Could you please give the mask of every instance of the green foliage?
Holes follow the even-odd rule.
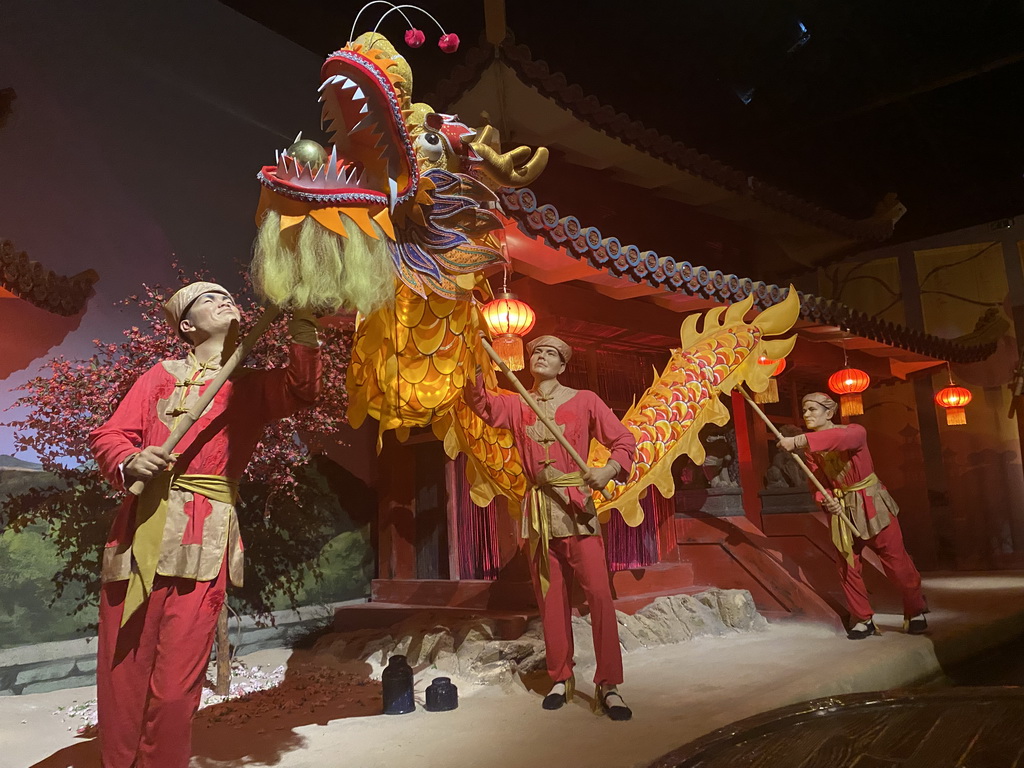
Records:
[[[70,639],[95,621],[95,610],[78,610],[82,600],[82,586],[76,583],[65,590],[61,584],[60,597],[54,598],[54,575],[60,572],[62,563],[56,547],[44,526],[36,525],[19,532],[9,530],[0,535],[0,648],[46,641]]]

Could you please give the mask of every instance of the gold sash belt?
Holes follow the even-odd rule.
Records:
[[[581,470],[546,479],[543,483],[531,486],[527,496],[527,515],[523,520],[523,535],[529,539],[531,560],[536,557],[539,548],[541,552],[538,567],[542,596],[546,595],[550,582],[549,545],[550,539],[550,518],[543,494],[543,487],[585,487]]]
[[[211,500],[234,505],[238,496],[238,482],[222,476],[197,474],[175,475],[170,472],[164,472],[149,481],[137,503],[135,515],[136,527],[131,548],[132,554],[132,571],[129,579],[121,623],[122,627],[137,609],[145,602],[151,592],[162,547],[170,490],[175,489],[201,495]]]
[[[831,537],[833,543],[851,566],[853,565],[853,535],[849,527],[841,523],[838,516],[833,514],[830,520]],[[852,515],[849,514],[849,503],[848,498],[849,494],[869,488],[879,483],[876,473],[872,473],[853,485],[836,487],[833,492],[842,507],[842,513],[852,520]]]

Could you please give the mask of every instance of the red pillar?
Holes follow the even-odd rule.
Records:
[[[737,455],[744,512],[748,520],[760,530],[763,530],[761,515],[762,510],[759,492],[765,472],[768,466],[768,456],[766,435],[764,425],[751,411],[740,393],[734,391],[731,395],[732,401],[732,412],[736,435]]]
[[[378,577],[382,579],[414,579],[416,575],[415,524],[415,452],[406,446],[399,444],[390,431],[385,435],[380,458],[381,491],[379,495],[378,542]]]
[[[447,509],[449,578],[454,581],[461,580],[460,566],[458,493],[457,495],[458,481],[455,462],[448,459],[445,463],[445,483],[447,498]]]

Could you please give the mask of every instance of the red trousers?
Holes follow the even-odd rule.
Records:
[[[839,569],[846,601],[854,622],[865,621],[873,616],[862,574],[861,553],[866,545],[878,555],[888,579],[902,590],[904,617],[911,618],[922,613],[926,606],[922,593],[920,575],[905,548],[901,530],[897,518],[893,517],[889,525],[874,537],[866,540],[855,537],[853,547],[853,566],[849,565],[843,557],[839,556]]]
[[[573,657],[574,649],[571,619],[571,579],[573,575],[579,580],[589,607],[597,665],[594,681],[598,684],[620,684],[623,680],[622,658],[615,613],[612,598],[603,538],[597,535],[552,538],[549,547],[550,584],[546,596],[542,597],[536,560],[531,562],[531,572],[542,619],[548,672],[553,681],[567,680],[573,673],[574,662]]]
[[[127,581],[105,583],[100,599],[97,681],[100,750],[104,768],[188,768],[191,756],[192,719],[198,708],[216,626],[225,595],[227,570],[225,565],[214,582],[156,576],[152,593],[124,627],[119,630]]]

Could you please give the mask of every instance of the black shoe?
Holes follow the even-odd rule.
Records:
[[[570,677],[568,680],[556,682],[556,686],[560,684],[563,686],[563,692],[552,692],[545,696],[542,702],[542,708],[546,710],[556,710],[564,706],[567,702],[572,700],[574,692],[574,678]]]
[[[904,628],[907,634],[917,635],[924,634],[928,631],[928,625],[924,616],[920,614],[920,616],[904,621]]]
[[[542,708],[546,710],[557,710],[566,704],[566,698],[564,693],[550,693],[545,696],[542,702]]]
[[[864,630],[852,629],[847,630],[847,635],[848,639],[855,640],[865,639],[867,637],[880,634],[873,623],[873,620],[870,619],[865,622],[857,622],[865,625]]]
[[[613,721],[627,721],[631,719],[633,714],[631,710],[626,704],[617,690],[612,690],[604,693],[600,697],[600,703],[602,711]]]

